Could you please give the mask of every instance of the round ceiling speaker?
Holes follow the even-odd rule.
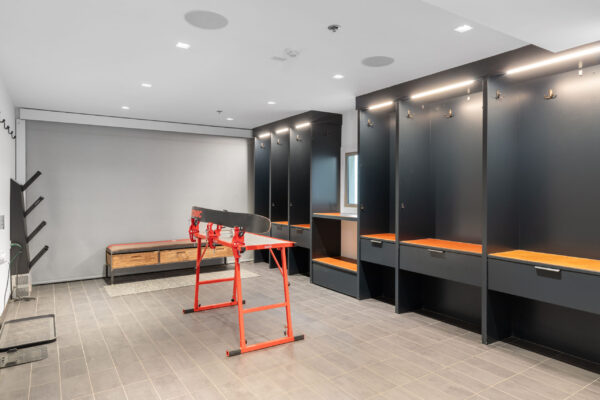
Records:
[[[371,56],[373,57],[368,57],[363,59],[362,64],[369,67],[380,67],[387,66],[393,63],[394,59],[390,57],[384,56]]]
[[[193,26],[203,29],[213,30],[220,29],[224,28],[228,24],[228,20],[222,15],[214,12],[201,10],[193,10],[195,11],[190,11],[185,14],[185,20]]]

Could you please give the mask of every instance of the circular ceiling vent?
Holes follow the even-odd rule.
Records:
[[[196,27],[203,29],[213,30],[220,29],[224,28],[228,24],[228,20],[224,16],[214,12],[201,10],[193,10],[195,11],[190,11],[185,14],[185,20],[190,24]]]
[[[394,59],[390,57],[384,56],[371,56],[373,57],[368,57],[363,59],[362,64],[369,67],[380,67],[387,66],[393,63]]]

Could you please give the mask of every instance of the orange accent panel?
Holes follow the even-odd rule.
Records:
[[[600,260],[567,256],[554,254],[537,252],[522,250],[515,250],[496,253],[490,255],[513,260],[552,265],[591,271],[596,272],[600,272]]]
[[[317,258],[313,260],[316,261],[327,264],[344,269],[350,270],[356,272],[357,270],[357,263],[355,262],[350,262],[340,259],[336,257],[324,257],[320,258]]]
[[[379,234],[360,235],[364,238],[390,241],[395,241],[396,237],[394,233],[381,233]]]
[[[339,212],[335,212],[325,213],[319,212],[321,213],[313,213],[316,215],[320,215],[337,216],[341,216],[341,213]]]
[[[401,243],[412,244],[418,245],[426,247],[460,251],[477,254],[482,254],[482,245],[462,242],[443,240],[439,239],[425,238],[427,239],[422,239],[402,241]]]
[[[287,225],[290,223],[287,221],[273,221],[272,224],[276,224]]]
[[[311,228],[310,224],[295,224],[297,225],[292,225],[292,227],[301,228],[309,229]]]

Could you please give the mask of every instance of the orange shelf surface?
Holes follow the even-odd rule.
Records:
[[[427,239],[422,239],[402,241],[401,243],[412,244],[432,248],[461,251],[476,254],[482,254],[482,245],[462,242],[443,240],[439,239],[425,238]]]
[[[339,212],[334,212],[326,213],[321,212],[317,213],[313,213],[316,215],[320,215],[335,216],[341,216],[341,213]]]
[[[288,225],[289,225],[288,221],[273,221],[272,224]]]
[[[360,235],[362,236],[360,237],[371,239],[383,240],[388,241],[393,241],[393,243],[396,239],[396,235],[393,233],[381,233],[379,234]]]
[[[567,256],[548,253],[537,252],[522,250],[514,250],[490,254],[492,256],[499,257],[512,260],[521,261],[559,266],[570,268],[596,272],[600,272],[600,260]]]
[[[309,229],[311,228],[310,224],[295,224],[297,225],[292,225],[292,227],[299,228]]]
[[[330,265],[355,272],[357,271],[357,265],[356,261],[353,262],[348,259],[340,257],[324,257],[320,258],[313,259],[315,261]]]

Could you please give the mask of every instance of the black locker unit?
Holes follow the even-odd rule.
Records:
[[[322,165],[325,159],[327,163],[339,158],[341,127],[341,115],[314,111],[301,114],[265,125],[254,129],[255,141],[255,166],[265,167],[264,156],[268,161],[268,167],[259,169],[255,168],[255,182],[260,181],[260,190],[257,182],[255,189],[256,209],[259,214],[265,207],[272,222],[271,236],[294,241],[297,245],[287,251],[289,274],[302,273],[306,275],[310,274],[311,246],[311,206],[320,211],[327,204],[325,209],[337,201],[338,195],[332,196],[335,189],[330,187],[331,179],[327,175],[337,173]],[[263,252],[265,259],[255,255],[256,261],[270,259],[268,252]],[[275,265],[271,259],[270,265],[273,269]],[[260,148],[262,142],[265,146]]]
[[[487,255],[487,323],[484,327],[484,342],[516,336],[588,359],[600,361],[600,272],[600,139],[600,98],[597,93],[600,88],[600,60],[587,57],[580,70],[577,59],[556,68],[493,78],[488,81],[487,162]]]
[[[399,228],[399,288],[405,296],[413,290],[412,298],[404,298],[404,304],[398,304],[398,309],[405,310],[416,307],[448,315],[470,324],[479,331],[481,324],[481,311],[483,170],[483,105],[482,82],[477,80],[464,88],[451,91],[445,98],[434,97],[400,102],[398,110],[399,144]],[[419,292],[414,292],[414,281],[418,282]]]
[[[359,266],[358,270],[359,282],[359,298],[373,297],[395,303],[395,287],[398,259],[398,248],[396,236],[397,228],[397,151],[397,116],[395,103],[375,109],[359,111],[359,136],[358,140],[359,166],[359,203],[358,212],[359,216],[358,229],[359,238],[358,249]]]
[[[254,203],[255,213],[266,217],[270,217],[269,192],[270,170],[269,166],[270,160],[270,151],[271,143],[270,136],[264,136],[261,138],[255,138],[254,145]],[[254,258],[255,262],[268,262],[269,258],[269,254],[268,250],[254,251]]]

